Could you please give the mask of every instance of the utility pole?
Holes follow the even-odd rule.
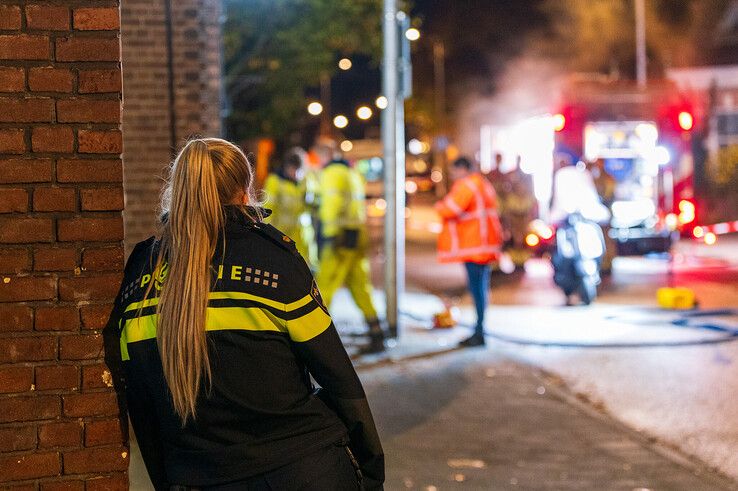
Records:
[[[636,68],[638,87],[644,89],[647,83],[647,68],[646,45],[645,10],[644,0],[635,0],[635,16],[636,38]]]
[[[320,136],[330,136],[332,132],[330,119],[331,109],[331,77],[325,72],[320,75],[320,96],[323,109],[321,114],[320,127]]]
[[[384,191],[386,204],[384,228],[384,251],[385,255],[384,272],[384,286],[386,298],[386,316],[390,336],[396,336],[398,331],[400,287],[404,278],[404,270],[401,266],[402,257],[397,253],[404,253],[404,193],[399,200],[398,196],[404,189],[404,179],[398,183],[400,171],[404,177],[404,135],[402,141],[398,141],[399,125],[404,123],[401,112],[398,107],[402,103],[398,96],[399,88],[399,66],[398,61],[399,47],[396,0],[384,0],[383,15],[383,64],[382,91],[387,100],[387,107],[382,111],[381,126],[381,133],[383,148]],[[402,213],[402,220],[397,220]]]
[[[434,151],[434,167],[447,177],[445,153],[445,146],[442,148],[441,140],[446,138],[445,114],[446,108],[445,45],[440,41],[436,41],[433,45],[434,81],[434,112],[436,123],[435,139],[433,147]],[[446,194],[446,179],[442,179],[436,186],[436,193],[439,197]]]

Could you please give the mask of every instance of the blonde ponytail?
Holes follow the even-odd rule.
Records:
[[[161,246],[151,284],[161,284],[161,292],[157,308],[157,340],[165,378],[171,393],[174,408],[184,425],[189,418],[195,418],[197,396],[202,386],[210,383],[211,375],[206,336],[206,315],[211,283],[211,264],[218,239],[222,234],[225,218],[223,206],[244,194],[251,197],[252,173],[248,160],[238,147],[221,139],[193,139],[181,151],[172,165],[170,179],[164,191],[162,207],[167,219],[162,223]]]

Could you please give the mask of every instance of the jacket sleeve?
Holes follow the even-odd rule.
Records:
[[[318,289],[307,266],[302,261],[298,275],[302,290],[300,299],[287,305],[287,329],[296,352],[323,390],[322,397],[334,409],[349,431],[350,447],[358,462],[363,476],[365,489],[372,490],[382,490],[385,476],[384,463],[384,454],[365,392],[320,296]]]
[[[443,219],[450,219],[457,218],[468,209],[473,198],[473,194],[472,190],[461,182],[457,182],[446,196],[435,204],[435,209]]]
[[[105,351],[105,361],[111,373],[119,407],[119,418],[123,434],[128,440],[128,420],[129,416],[149,476],[156,490],[167,490],[169,486],[165,471],[158,426],[154,409],[150,404],[151,398],[142,396],[145,390],[141,376],[133,371],[129,361],[122,361],[120,342],[124,306],[122,300],[123,286],[135,276],[131,266],[132,260],[140,251],[138,245],[131,254],[125,270],[123,283],[117,296],[110,316],[103,332]]]

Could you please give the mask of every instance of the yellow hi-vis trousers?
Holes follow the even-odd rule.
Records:
[[[372,300],[372,287],[369,275],[369,261],[366,255],[366,251],[361,248],[357,249],[336,248],[329,245],[321,253],[320,266],[316,280],[326,307],[330,308],[332,297],[339,288],[345,285],[349,290],[355,302],[367,321],[377,320],[377,313]]]

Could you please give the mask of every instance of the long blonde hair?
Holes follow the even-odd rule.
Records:
[[[170,168],[170,174],[162,195],[162,219],[159,239],[161,246],[152,275],[147,296],[152,285],[162,288],[158,304],[157,341],[165,378],[171,393],[174,408],[184,425],[189,418],[195,418],[196,401],[201,385],[210,383],[211,375],[205,329],[207,308],[211,284],[211,265],[218,240],[222,235],[225,219],[224,206],[245,194],[246,198],[238,202],[253,203],[253,174],[251,166],[243,151],[231,143],[217,138],[191,139],[179,153]],[[261,220],[259,212],[242,206],[241,210],[255,220]]]

